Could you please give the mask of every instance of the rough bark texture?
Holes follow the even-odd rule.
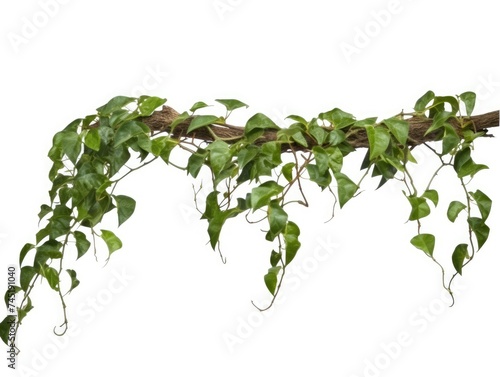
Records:
[[[177,139],[184,137],[188,137],[209,142],[214,140],[214,134],[232,144],[244,136],[244,127],[240,127],[231,125],[211,125],[209,130],[207,126],[187,134],[191,118],[177,125],[172,132],[171,123],[180,115],[176,110],[168,106],[163,106],[162,110],[155,112],[150,116],[141,119],[153,132],[166,132],[171,134],[171,136]],[[421,117],[413,117],[406,119],[409,123],[410,127],[408,144],[414,146],[427,142],[435,140],[436,136],[435,132],[425,135],[425,133],[432,123],[432,119]],[[488,132],[488,128],[499,127],[499,111],[494,111],[480,115],[476,115],[466,119],[470,124],[470,128],[476,131],[483,131],[485,137],[492,137]],[[369,147],[367,136],[365,130],[360,130],[356,134],[352,135],[348,138],[348,142],[355,148]],[[316,144],[313,139],[308,140],[309,145],[307,148],[298,144],[284,145],[283,150],[289,150],[292,148],[296,151],[311,149]],[[262,143],[276,140],[276,130],[270,130],[265,132],[257,142]],[[450,122],[460,137],[462,134],[462,129],[456,120]]]

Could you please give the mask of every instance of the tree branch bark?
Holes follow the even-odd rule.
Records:
[[[187,131],[193,117],[191,117],[180,123],[172,130],[171,123],[180,115],[176,110],[168,106],[163,106],[162,110],[157,111],[150,116],[140,119],[154,132],[167,132],[174,138],[179,139],[187,137],[209,142],[215,141],[214,135],[224,140],[230,144],[235,142],[244,137],[244,127],[240,127],[231,125],[222,125],[214,124],[209,126],[210,131],[207,126],[188,133]],[[408,143],[409,145],[414,146],[436,140],[437,131],[424,135],[432,124],[433,120],[425,117],[411,117],[405,120],[410,124]],[[464,119],[471,124],[469,128],[476,131],[483,131],[485,137],[494,137],[488,133],[488,128],[499,127],[499,115],[500,111],[494,111],[487,113],[473,116]],[[369,147],[368,139],[365,131],[361,129],[350,137],[346,140],[355,148]],[[293,149],[294,151],[308,150],[317,144],[314,139],[308,138],[308,148],[296,143],[286,144],[282,147],[284,151]],[[277,130],[267,130],[257,141],[258,144],[276,140],[277,136]],[[454,128],[459,136],[462,137],[463,130],[456,119],[449,122]]]

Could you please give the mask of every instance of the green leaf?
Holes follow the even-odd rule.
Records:
[[[439,195],[437,191],[435,190],[427,190],[423,193],[422,197],[429,199],[434,205],[435,207],[438,205],[439,199]]]
[[[349,113],[345,112],[338,108],[334,108],[333,110],[323,113],[319,114],[319,119],[328,121],[332,124],[333,128],[339,130],[346,127],[350,126],[355,123],[355,119],[353,115]]]
[[[299,129],[289,129],[290,132],[291,130],[291,138],[297,143],[305,147],[308,147],[308,143],[305,137],[303,132]]]
[[[454,223],[460,212],[466,208],[468,207],[464,204],[458,201],[452,201],[449,205],[447,212],[447,216],[450,222]]]
[[[250,201],[243,198],[237,198],[237,208],[242,212],[246,211],[246,210],[250,209],[249,202]],[[247,193],[247,196],[249,196],[249,193]]]
[[[63,187],[59,190],[58,194],[59,198],[59,202],[64,205],[66,205],[68,201],[72,198],[72,189],[68,187]]]
[[[59,170],[60,170],[65,167],[64,163],[63,162],[59,160],[55,160],[49,172],[49,177],[50,181],[54,181],[54,180],[58,174]],[[48,157],[52,159],[50,156]],[[62,158],[62,157],[63,156],[59,157]]]
[[[221,213],[220,207],[218,201],[218,196],[219,192],[217,191],[212,191],[206,196],[205,210],[201,218],[210,220],[214,218],[217,214]]]
[[[48,153],[48,157],[54,162],[54,165],[49,174],[50,179],[53,180],[53,178],[57,172],[57,170],[63,167],[65,166],[63,165],[61,161],[64,155],[64,153],[62,149],[62,147],[54,145],[53,145],[49,151]]]
[[[77,272],[71,269],[68,269],[66,270],[69,275],[71,279],[71,286],[68,292],[69,293],[74,289],[80,284],[80,282],[77,278]]]
[[[115,135],[114,144],[115,148],[119,146],[127,141],[132,138],[139,135],[149,135],[150,129],[143,123],[138,121],[132,120],[134,121],[128,121],[122,125],[117,130]]]
[[[15,328],[16,324],[16,316],[12,315],[7,315],[4,319],[0,324],[0,337],[4,343],[8,346],[10,346],[11,345],[9,340],[11,328]]]
[[[318,170],[320,175],[324,175],[325,173],[329,168],[330,157],[327,152],[323,148],[319,146],[315,146],[312,150]]]
[[[93,114],[86,116],[82,121],[82,128],[85,129],[89,128],[89,126],[95,121],[97,117],[97,114]]]
[[[63,131],[72,132],[77,132],[80,125],[82,124],[83,120],[84,119],[78,118],[80,119],[76,119],[66,126],[63,130]]]
[[[476,217],[472,217],[467,219],[470,226],[476,237],[478,245],[478,250],[482,248],[482,247],[489,237],[490,229],[484,222],[482,219]]]
[[[244,107],[248,108],[248,105],[236,99],[216,99],[215,101],[220,103],[225,106],[228,112],[230,112],[239,108]]]
[[[375,163],[372,174],[373,177],[383,175],[381,176],[387,180],[392,179],[397,171],[397,170],[392,164],[388,163],[386,159],[381,159]]]
[[[136,205],[136,201],[134,199],[124,195],[114,195],[113,197],[115,200],[118,214],[118,218],[119,226],[121,226],[125,221],[131,217],[135,210]]]
[[[243,167],[243,168],[238,176],[236,180],[237,183],[240,184],[249,180],[253,179],[253,173],[255,164],[254,162],[250,162],[250,163]]]
[[[40,229],[36,234],[35,238],[36,240],[36,244],[40,243],[42,240],[49,236],[50,230],[50,224],[49,224],[44,228]]]
[[[74,181],[73,194],[73,204],[79,205],[82,200],[92,191],[100,187],[106,182],[108,181],[106,176],[104,175],[93,173],[78,175]]]
[[[101,117],[110,115],[111,113],[124,107],[130,103],[134,102],[136,99],[131,97],[121,96],[117,96],[113,98],[106,104],[96,109],[98,113]]]
[[[219,117],[212,115],[198,115],[200,116],[195,116],[192,120],[188,128],[187,133],[189,133],[197,129],[208,126],[220,120]]]
[[[188,160],[187,173],[196,178],[203,165],[208,154],[208,152],[203,149],[198,149],[198,151],[190,156]]]
[[[329,168],[335,173],[336,172],[340,172],[342,168],[343,164],[343,154],[340,148],[341,147],[329,147],[325,149],[325,150],[329,157],[328,164],[329,164]]]
[[[429,206],[427,202],[424,197],[408,196],[406,197],[409,201],[412,208],[409,218],[410,221],[418,220],[425,217],[429,215],[431,211]]]
[[[62,256],[62,252],[60,251],[62,247],[62,243],[57,241],[53,239],[50,239],[43,244],[35,248],[37,251],[34,258],[34,267],[38,267],[41,265],[45,265],[49,259],[60,259]]]
[[[12,296],[15,295],[23,289],[19,286],[13,285],[13,283],[9,282],[8,284],[8,288],[5,293],[4,296],[4,302],[6,306],[7,310],[9,307],[9,305],[13,305],[16,298]]]
[[[221,172],[227,163],[231,158],[231,152],[227,143],[221,140],[217,140],[212,143],[205,149],[209,151],[209,156],[208,160],[210,164],[211,168],[213,172],[216,176]]]
[[[302,117],[297,115],[290,115],[285,118],[286,119],[290,119],[296,122],[301,124],[306,127],[308,126],[308,122]]]
[[[190,111],[194,113],[196,110],[208,107],[209,105],[204,102],[200,101],[193,104],[193,105],[190,109]]]
[[[338,191],[339,203],[341,208],[354,196],[358,189],[358,186],[348,177],[342,173],[336,172],[334,175],[337,182],[338,187]]]
[[[122,247],[122,243],[120,239],[112,232],[108,230],[101,229],[101,235],[108,248],[109,252],[108,260],[111,255],[114,252]]]
[[[171,144],[176,144],[172,146],[172,148],[179,143],[167,136],[161,136],[151,140],[151,153],[155,156],[160,156],[160,155],[165,148]]]
[[[458,173],[459,173],[461,169],[465,164],[471,160],[471,151],[469,147],[467,147],[457,152],[454,159],[454,170]]]
[[[57,272],[54,268],[44,265],[46,266],[40,266],[40,275],[44,277],[47,281],[52,289],[58,291],[59,287],[59,282],[60,282],[58,273]]]
[[[282,256],[281,252],[279,253],[273,250],[270,257],[270,263],[272,267],[276,267],[277,265],[280,261]]]
[[[485,194],[481,191],[480,190],[476,190],[476,192],[470,192],[470,194],[476,203],[478,207],[481,214],[482,221],[486,221],[490,213],[492,205],[492,200]]]
[[[293,176],[292,172],[296,165],[295,163],[291,162],[284,165],[283,166],[281,171],[283,175],[288,182],[291,182],[293,178]]]
[[[170,126],[170,130],[172,134],[173,132],[177,125],[178,125],[190,118],[190,117],[189,113],[185,111],[181,114],[178,115],[173,121]]]
[[[162,136],[157,138],[156,138],[151,141],[151,150],[154,156],[160,156],[164,162],[168,164],[171,152],[180,142],[167,136]]]
[[[305,132],[306,132],[303,128],[303,126],[298,123],[295,123],[288,128],[284,128],[277,132],[277,138],[278,142],[285,142],[290,143],[294,142],[299,144],[305,147],[308,147],[308,143],[305,137]]]
[[[227,219],[235,216],[242,211],[237,207],[225,211],[221,211],[217,203],[216,206],[215,211],[212,216],[208,219],[209,223],[208,228],[208,232],[210,240],[211,247],[215,250],[216,245],[219,241],[220,234],[223,226]],[[208,205],[208,198],[207,203]]]
[[[361,165],[360,170],[364,170],[370,168],[373,164],[372,160],[371,162],[370,159],[370,150],[368,147],[367,149]],[[343,156],[346,156],[349,152],[346,154],[344,149],[343,146],[346,145],[350,146],[350,144],[346,143],[340,144],[337,148],[341,150]],[[382,155],[381,157],[383,160],[383,158],[388,155]]]
[[[86,146],[96,151],[99,151],[101,142],[101,137],[98,128],[93,128],[88,131],[88,132],[85,137],[84,142]]]
[[[353,125],[353,127],[360,128],[366,128],[370,126],[375,127],[377,119],[376,117],[369,117],[371,118],[367,118],[360,120],[356,121]]]
[[[476,100],[476,94],[473,92],[468,91],[463,93],[459,96],[460,100],[464,102],[466,109],[466,115],[470,117],[472,113],[475,106]]]
[[[309,130],[309,132],[314,138],[318,144],[319,145],[323,145],[329,135],[325,129],[321,127],[317,126],[312,126]],[[343,131],[338,131],[341,132]]]
[[[208,220],[208,232],[211,246],[214,250],[219,241],[220,233],[223,225],[226,219],[226,217],[220,209],[218,202],[218,196],[219,192],[213,191],[207,196],[206,201],[206,206],[205,211],[202,218]]]
[[[401,145],[406,145],[407,140],[409,131],[409,124],[407,121],[403,120],[393,117],[394,118],[385,119],[383,122],[388,128],[391,133]]]
[[[259,154],[260,148],[256,146],[252,145],[249,145],[239,151],[237,157],[238,164],[240,169],[242,169]]]
[[[281,164],[282,163],[281,156],[281,144],[277,142],[273,141],[269,142],[267,142],[261,145],[261,156],[271,163],[272,165],[277,166]]]
[[[27,314],[27,313],[33,309],[32,303],[30,298],[28,296],[26,304],[21,308],[18,308],[18,317],[17,319],[20,324],[24,318]]]
[[[458,178],[463,178],[470,175],[472,177],[477,173],[482,170],[488,169],[490,168],[486,165],[481,164],[477,164],[471,159],[462,165],[458,173]]]
[[[460,142],[460,138],[457,134],[455,130],[449,123],[445,123],[444,126],[444,136],[442,142],[442,154],[448,154],[458,146]]]
[[[102,221],[104,215],[111,210],[115,208],[111,198],[108,193],[102,193],[97,199],[95,193],[91,192],[85,199],[83,203],[78,206],[78,220],[80,220],[82,225],[88,227],[93,227]]]
[[[450,112],[444,111],[440,112],[438,112],[433,119],[433,123],[431,125],[426,131],[424,135],[428,135],[432,132],[437,130],[444,126],[445,122],[447,122],[450,118],[454,116],[454,114]]]
[[[70,160],[75,165],[81,152],[81,143],[79,135],[76,131],[61,131],[56,133],[53,139],[53,143],[54,147],[59,148]],[[51,154],[49,151],[49,157]]]
[[[376,158],[382,154],[386,151],[390,143],[391,139],[389,132],[385,128],[379,127],[374,127],[370,125],[366,127],[366,130],[370,147],[370,161]]]
[[[279,200],[272,200],[269,204],[267,213],[268,221],[269,221],[270,229],[266,236],[266,240],[273,241],[278,235],[278,234],[282,233],[286,226],[288,219],[288,215],[279,203]]]
[[[26,292],[28,289],[31,282],[33,278],[37,273],[37,269],[31,266],[23,266],[20,271],[20,280],[19,280],[22,290]]]
[[[140,114],[140,115],[144,117],[149,116],[159,107],[163,105],[167,101],[166,99],[153,96],[141,96],[138,101],[138,107]]]
[[[285,265],[290,264],[295,257],[301,245],[300,241],[298,239],[300,232],[300,228],[293,222],[289,221],[286,226],[284,234],[285,246],[286,256],[285,261]]]
[[[113,148],[112,152],[106,159],[110,164],[110,172],[109,176],[112,177],[121,169],[130,158],[130,154],[126,145],[122,145],[117,148]]]
[[[443,105],[447,103],[450,105],[452,111],[450,112],[454,115],[458,112],[459,108],[458,100],[455,97],[451,96],[436,96],[433,103],[431,107],[439,109],[440,111],[445,108],[441,105]]]
[[[346,134],[341,130],[331,130],[328,136],[328,143],[333,146],[336,146],[342,143],[346,140]]]
[[[240,179],[254,180],[259,183],[260,177],[265,176],[272,176],[272,171],[275,165],[270,164],[268,160],[259,155],[256,159],[245,166],[238,178],[238,182],[243,182],[245,181]]]
[[[418,99],[414,107],[414,110],[419,113],[425,111],[428,105],[435,97],[435,93],[431,91],[427,91],[423,96]]]
[[[411,244],[417,248],[425,252],[428,256],[432,257],[435,245],[435,236],[432,234],[419,234],[411,239]]]
[[[31,250],[35,248],[35,245],[34,245],[30,243],[26,243],[23,247],[20,252],[19,263],[20,267],[21,266],[23,262],[25,257],[28,253]]]
[[[52,212],[52,208],[50,206],[43,204],[41,207],[40,211],[38,215],[39,220],[42,220],[48,213]]]
[[[455,249],[452,255],[452,261],[455,268],[457,272],[461,275],[462,275],[462,270],[464,262],[464,260],[469,258],[468,248],[468,244],[459,244]]]
[[[270,118],[265,115],[261,113],[258,113],[249,118],[245,126],[245,135],[248,136],[253,132],[257,130],[275,129],[278,130],[281,128],[275,124]]]
[[[275,182],[273,181],[267,181],[259,186],[252,189],[251,194],[251,206],[254,211],[268,204],[273,196],[280,194],[284,188]]]
[[[138,147],[140,147],[139,153],[141,154],[140,159],[141,157],[141,162],[146,158],[149,153],[152,153],[152,142],[149,135],[142,134],[138,134],[136,142]]]
[[[471,151],[470,146],[459,151],[456,155],[454,161],[454,169],[457,173],[458,177],[461,178],[465,177],[469,175],[472,177],[478,172],[485,169],[488,169],[488,166],[480,164],[476,164],[472,159],[470,155],[471,155]]]
[[[266,286],[271,294],[274,295],[276,290],[278,279],[278,275],[281,269],[281,266],[275,266],[277,267],[273,267],[269,268],[268,272],[264,277],[264,279]]]
[[[138,113],[136,112],[130,112],[129,110],[125,109],[120,109],[115,111],[110,115],[109,120],[109,126],[113,128],[113,129],[117,129],[120,125],[129,120],[130,120],[134,119],[138,117]]]
[[[322,175],[317,165],[315,164],[309,163],[306,167],[310,180],[315,183],[323,189],[327,188],[331,183],[332,179],[331,175],[329,171],[325,171]]]
[[[85,234],[79,231],[74,231],[73,234],[74,237],[76,242],[77,254],[77,259],[78,259],[84,255],[88,250],[90,248],[91,244],[87,239]]]
[[[49,221],[50,227],[50,232],[49,234],[51,238],[55,239],[68,233],[71,227],[71,222],[73,219],[72,214],[72,210],[64,205],[57,205],[54,209],[53,214]]]

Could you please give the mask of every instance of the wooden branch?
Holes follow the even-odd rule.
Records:
[[[192,138],[208,142],[214,141],[214,135],[228,142],[229,144],[234,143],[244,137],[244,127],[240,127],[231,125],[222,125],[214,124],[208,127],[204,127],[188,133],[187,131],[191,121],[192,117],[180,123],[172,130],[171,125],[174,120],[179,116],[179,112],[168,106],[163,106],[162,110],[157,111],[150,116],[140,119],[154,132],[167,132],[174,138],[179,139],[186,137]],[[433,120],[425,117],[411,117],[404,120],[409,122],[410,128],[409,133],[408,144],[414,146],[427,142],[434,141],[438,132],[434,132],[424,135],[432,124]],[[483,131],[485,137],[492,137],[488,132],[488,128],[499,127],[499,115],[500,111],[495,111],[484,114],[472,116],[464,119],[471,125],[467,128],[477,131]],[[362,128],[358,132],[350,136],[347,140],[354,148],[359,148],[368,147],[369,145],[366,133]],[[296,151],[307,150],[313,147],[317,143],[311,138],[306,138],[309,145],[305,147],[296,143],[284,145],[283,151],[294,149]],[[277,130],[267,130],[257,141],[258,144],[276,140],[277,134]],[[463,130],[456,119],[449,122],[455,129],[461,138]]]

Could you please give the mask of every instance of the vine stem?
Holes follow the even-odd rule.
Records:
[[[470,263],[474,257],[476,252],[474,243],[473,238],[473,234],[472,227],[468,223],[469,242],[471,249],[471,254],[467,261],[463,264],[462,269]],[[466,185],[463,178],[459,178],[460,182],[465,194],[467,203],[467,219],[471,218],[471,202],[469,193],[468,193]],[[451,291],[451,285],[453,281],[458,274],[458,272],[455,272],[448,282],[448,290]]]
[[[129,168],[129,171],[119,178],[116,180],[110,182],[115,185],[111,193],[112,194],[118,182],[119,182],[124,178],[133,172],[138,170],[148,165],[154,161],[158,159],[158,157],[155,157],[150,160],[134,168]]]
[[[293,148],[292,152],[295,162],[295,167],[296,175],[287,185],[287,186],[283,192],[282,196],[283,200],[293,185],[297,182],[301,195],[304,201],[296,201],[300,204],[306,207],[310,206],[309,205],[301,184],[301,176],[303,172],[306,167],[312,160],[312,153],[309,153],[307,157],[308,158],[304,157],[305,161],[299,168],[299,163],[296,152]],[[291,202],[283,204],[285,205],[291,203]]]
[[[281,275],[277,285],[276,290],[273,295],[272,299],[267,307],[263,308],[261,308],[255,304],[253,300],[251,302],[252,305],[261,312],[265,311],[272,307],[281,288],[284,278],[286,271],[286,264],[281,255],[280,259],[282,266],[281,271]],[[282,247],[281,236],[278,238],[279,242],[279,250],[282,250]]]
[[[26,300],[28,300],[32,290],[33,289],[37,279],[41,276],[40,274],[36,274],[34,278],[30,284],[29,283],[28,288],[24,293],[23,298],[20,305],[19,304],[18,310],[23,308],[26,304]],[[13,343],[16,344],[15,340],[17,337],[19,326],[20,326],[22,321],[16,321],[16,325],[15,330],[16,328],[15,335],[16,333]],[[19,354],[20,350],[16,345],[16,350],[17,350],[16,354]]]
[[[68,322],[66,308],[66,304],[63,296],[61,290],[61,280],[60,278],[62,273],[63,267],[63,261],[66,247],[68,243],[69,235],[71,234],[71,230],[76,223],[76,219],[73,224],[70,228],[70,231],[66,235],[63,243],[59,265],[59,270],[58,274],[59,278],[59,282],[57,287],[57,291],[60,299],[63,311],[63,315],[64,319],[63,323],[59,326],[60,328],[64,327],[62,333],[56,333],[56,327],[54,327],[53,331],[55,335],[61,336],[65,334],[68,328]]]

